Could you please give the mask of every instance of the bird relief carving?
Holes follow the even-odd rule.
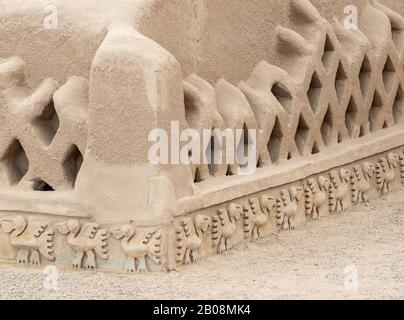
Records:
[[[331,184],[329,196],[329,205],[330,213],[344,213],[348,210],[349,206],[349,200],[348,198],[350,194],[350,186],[352,174],[349,170],[341,169],[338,171],[334,170],[330,172],[330,176]]]
[[[228,210],[224,209],[218,209],[217,216],[213,217],[212,228],[212,236],[213,244],[218,247],[218,252],[221,253],[225,252],[231,249],[233,245],[232,243],[232,239],[235,234],[237,229],[238,221],[241,217],[243,213],[243,207],[234,203],[231,203],[228,208]]]
[[[32,221],[28,222],[24,216],[16,216],[15,218],[9,219],[1,219],[0,222],[1,227],[4,232],[9,235],[9,243],[18,250],[16,258],[18,263],[23,264],[31,263],[33,265],[39,265],[41,262],[41,256],[50,261],[54,261],[55,259],[53,247],[53,241],[54,233],[52,229],[48,227],[47,223]]]
[[[264,237],[264,233],[263,229],[267,224],[269,220],[269,216],[272,212],[276,205],[276,198],[264,195],[263,195],[259,201],[256,197],[249,200],[249,205],[244,207],[243,213],[244,223],[244,234],[246,239],[250,238],[253,240],[257,240]]]
[[[326,203],[327,199],[327,192],[329,191],[331,183],[329,179],[321,175],[318,179],[312,178],[307,180],[304,187],[305,199],[305,208],[306,216],[310,216],[312,220],[319,220],[321,217],[321,207]]]
[[[392,189],[392,184],[396,176],[395,170],[399,164],[399,156],[394,153],[389,153],[385,159],[385,157],[379,158],[379,159],[376,165],[376,179],[377,189],[384,195],[388,194]]]
[[[176,261],[181,262],[185,264],[193,263],[199,261],[200,257],[200,249],[205,238],[205,234],[208,232],[211,227],[211,219],[207,216],[199,214],[195,216],[194,221],[189,217],[184,218],[181,222],[180,226],[176,229]]]
[[[126,256],[126,260],[124,264],[124,270],[128,272],[147,272],[148,270],[146,259],[147,258],[151,260],[157,264],[161,264],[161,230],[157,228],[136,228],[132,220],[129,224],[125,225],[120,228],[114,229],[110,232],[116,239],[121,240],[121,247]]]
[[[294,230],[296,226],[295,223],[296,214],[297,214],[299,206],[299,202],[303,195],[303,187],[298,187],[292,186],[289,191],[285,189],[281,191],[281,197],[277,199],[277,223],[281,228],[281,230]]]
[[[109,236],[107,229],[101,229],[97,223],[87,223],[82,226],[78,220],[70,220],[66,222],[57,224],[56,227],[57,231],[62,234],[67,236],[67,243],[77,252],[72,261],[72,268],[80,268],[83,266],[84,258],[86,258],[84,264],[85,268],[93,270],[97,268],[96,259],[97,257],[104,260],[108,259],[108,245],[107,240]]]
[[[369,193],[370,188],[371,190],[371,179],[375,174],[375,167],[373,163],[365,162],[361,165],[354,165],[353,171],[351,179],[352,189],[352,204],[353,206],[357,205],[362,204],[368,205],[370,200]]]

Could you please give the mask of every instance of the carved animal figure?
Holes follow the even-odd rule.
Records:
[[[319,220],[321,216],[320,209],[327,200],[327,193],[330,188],[330,183],[331,183],[329,179],[321,176],[317,180],[313,178],[312,179],[308,179],[304,188],[305,194],[305,210],[307,216],[311,216],[312,220]]]
[[[354,166],[351,180],[352,190],[352,204],[353,206],[357,205],[361,203],[368,205],[370,200],[368,193],[371,187],[371,179],[375,173],[375,168],[374,164],[368,162],[364,162],[362,166],[358,165]]]
[[[96,223],[89,223],[85,224],[81,227],[79,220],[69,220],[69,221],[57,224],[56,227],[59,233],[67,236],[67,243],[77,252],[72,261],[72,268],[81,268],[83,264],[83,259],[85,255],[86,257],[85,267],[88,269],[96,269],[96,256],[104,260],[108,259],[108,254],[107,240],[109,236],[107,229],[100,229],[100,226]]]
[[[339,172],[335,170],[330,172],[331,187],[329,196],[330,204],[330,212],[343,213],[348,209],[349,205],[348,196],[349,196],[350,188],[349,184],[350,184],[352,174],[349,170],[341,169]]]
[[[111,232],[116,239],[121,240],[121,246],[123,251],[127,257],[123,268],[128,272],[134,272],[135,270],[139,272],[147,272],[148,270],[146,262],[146,257],[158,264],[162,263],[160,254],[161,252],[161,230],[156,228],[136,229],[133,220],[129,224],[113,230]]]
[[[222,253],[231,249],[232,245],[231,240],[237,229],[237,222],[240,218],[243,212],[243,208],[239,205],[233,203],[229,205],[228,211],[224,209],[218,210],[218,215],[213,218],[212,233],[212,237],[214,245],[218,247],[218,252]]]
[[[181,226],[177,228],[177,244],[176,261],[185,263],[185,264],[197,262],[200,258],[200,254],[199,251],[201,247],[204,240],[204,234],[207,233],[211,226],[211,219],[207,216],[199,214],[195,216],[194,221],[189,217],[185,218],[181,221]]]
[[[29,222],[22,216],[17,216],[12,219],[4,219],[0,220],[1,227],[6,234],[9,234],[9,243],[18,250],[16,259],[18,263],[25,264],[29,262],[34,265],[39,265],[41,261],[40,260],[40,255],[51,261],[55,260],[53,248],[53,239],[54,233],[52,229],[48,228],[48,224],[39,222]]]
[[[391,185],[395,178],[395,170],[399,163],[399,156],[393,153],[389,153],[386,158],[379,158],[378,162],[376,165],[376,178],[377,188],[381,191],[384,196],[391,191],[393,185]]]
[[[296,187],[292,186],[289,191],[285,189],[281,191],[281,198],[277,200],[277,221],[282,230],[291,230],[295,229],[295,219],[298,209],[299,205],[299,201],[300,201],[303,194],[303,187]]]
[[[273,209],[276,209],[276,199],[275,197],[264,194],[260,199],[260,202],[262,210],[269,216],[275,212],[275,217],[276,215],[276,210]]]
[[[249,200],[249,206],[244,206],[243,219],[244,217],[244,230],[245,238],[250,238],[250,236],[253,240],[257,240],[264,237],[263,229],[268,222],[269,218],[269,214],[276,205],[276,200],[275,198],[263,196],[260,202],[257,198],[253,198]]]

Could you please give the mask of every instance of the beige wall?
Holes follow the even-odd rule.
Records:
[[[147,13],[149,6],[154,0],[25,0],[0,0],[0,58],[5,58],[16,55],[27,62],[28,81],[35,86],[46,77],[52,77],[63,83],[69,76],[76,75],[87,77],[94,57],[107,32],[109,23],[127,21],[133,24]],[[57,9],[58,24],[56,29],[45,29],[44,20],[51,15],[50,3]]]
[[[276,64],[275,55],[275,29],[277,25],[288,26],[289,0],[196,0],[192,1],[176,0],[163,0],[154,9],[152,17],[144,22],[139,28],[145,34],[161,44],[176,56],[182,65],[184,76],[196,72],[213,83],[222,76],[234,83],[247,78],[259,61],[264,60]],[[342,18],[344,7],[349,4],[354,4],[358,6],[359,12],[368,0],[311,0],[318,9],[323,17],[330,19],[334,16]],[[384,4],[395,10],[404,16],[404,1],[398,0],[379,0]]]
[[[2,0],[0,4],[0,58],[17,55],[28,62],[27,70],[30,83],[36,85],[46,77],[51,76],[62,82],[72,75],[88,76],[93,58],[106,34],[109,23],[118,20],[131,21],[142,32],[174,54],[181,64],[185,76],[194,72],[214,83],[221,76],[234,83],[246,78],[259,61],[264,59],[271,63],[276,64],[274,52],[275,26],[288,24],[289,0],[118,0],[114,1],[114,10],[107,9],[111,6],[110,0],[72,0],[68,2],[61,0],[53,0],[59,11],[60,28],[56,30],[47,30],[43,29],[44,7],[48,4],[48,0],[32,0],[28,3],[24,0]],[[323,16],[329,19],[334,15],[342,17],[345,4],[354,4],[361,8],[367,0],[311,0]],[[404,0],[379,0],[384,3],[404,16]]]

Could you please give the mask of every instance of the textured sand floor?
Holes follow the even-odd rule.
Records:
[[[400,190],[378,201],[374,201],[369,208],[358,209],[346,215],[328,217],[319,222],[308,222],[305,226],[294,232],[286,232],[258,242],[239,245],[236,249],[226,255],[210,257],[195,265],[184,268],[178,273],[134,275],[119,275],[99,273],[61,271],[57,292],[44,289],[42,270],[7,267],[0,268],[0,298],[5,299],[252,299],[334,299],[342,298],[353,299],[404,299],[404,190]],[[345,289],[343,280],[349,277],[345,272],[356,269],[358,273],[358,289]]]

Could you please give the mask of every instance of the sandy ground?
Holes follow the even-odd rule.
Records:
[[[226,255],[210,257],[195,265],[187,267],[178,272],[159,274],[147,274],[119,275],[90,272],[61,271],[57,290],[44,289],[44,276],[41,269],[0,268],[0,298],[5,299],[341,299],[404,299],[404,190],[400,190],[372,204],[369,208],[360,208],[346,215],[330,216],[319,222],[310,222],[293,232],[286,232],[255,243],[242,244]],[[354,279],[357,271],[357,290],[350,279]]]

